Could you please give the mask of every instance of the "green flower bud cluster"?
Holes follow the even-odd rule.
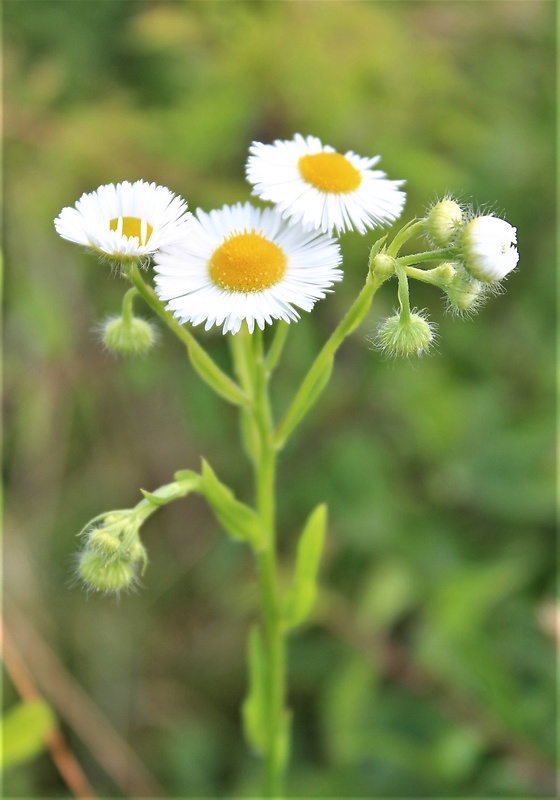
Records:
[[[78,572],[87,587],[93,590],[108,593],[117,592],[130,588],[136,583],[139,574],[143,574],[148,562],[146,550],[139,538],[139,529],[146,516],[145,510],[137,508],[135,509],[109,512],[96,518],[83,531],[85,546],[79,558]]]
[[[431,243],[435,247],[446,248],[453,259],[459,261],[464,273],[456,283],[465,286],[468,276],[472,281],[466,294],[472,289],[472,304],[466,308],[467,295],[458,290],[452,290],[450,298],[451,305],[461,311],[469,310],[476,306],[481,290],[480,284],[493,284],[502,280],[517,266],[519,255],[516,246],[516,229],[506,221],[491,214],[479,214],[471,207],[463,206],[450,198],[445,198],[433,206],[425,219],[425,230]],[[462,295],[458,304],[453,303],[457,292]]]

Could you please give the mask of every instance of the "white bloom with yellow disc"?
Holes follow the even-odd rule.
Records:
[[[128,180],[117,184],[107,184],[90,193],[84,193],[74,206],[64,208],[54,222],[57,231],[61,237],[89,248],[104,256],[119,262],[130,260],[144,260],[155,253],[159,248],[172,242],[180,235],[192,216],[187,210],[187,203],[164,186],[139,180],[131,184]]]
[[[251,334],[256,323],[261,330],[275,319],[297,320],[299,315],[295,307],[309,312],[319,298],[323,298],[334,282],[342,279],[340,250],[337,242],[327,235],[306,231],[300,226],[289,226],[274,209],[258,209],[246,202],[205,213],[198,209],[186,235],[177,243],[157,253],[155,258],[156,292],[181,323],[188,321],[195,325],[205,322],[205,329],[223,325],[223,333],[237,333],[245,319]]]
[[[363,235],[367,229],[393,222],[402,214],[406,196],[400,189],[404,181],[387,180],[385,172],[371,169],[381,157],[363,158],[350,151],[342,155],[316,137],[296,134],[293,140],[283,141],[277,140],[271,145],[254,142],[251,148],[246,170],[248,181],[254,185],[253,194],[276,204],[283,217],[302,224],[307,228],[316,228],[329,233],[355,229]]]

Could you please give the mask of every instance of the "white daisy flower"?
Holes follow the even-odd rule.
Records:
[[[258,209],[248,204],[237,204],[207,213],[198,209],[185,238],[155,254],[156,292],[181,323],[189,321],[195,326],[205,321],[207,330],[214,325],[223,325],[223,333],[237,333],[245,319],[251,334],[256,323],[261,330],[274,319],[297,320],[299,315],[294,306],[309,312],[317,300],[322,298],[335,281],[342,280],[342,271],[337,268],[341,261],[340,248],[335,240],[323,234],[305,231],[299,226],[289,226],[274,209]]]
[[[164,186],[139,180],[132,184],[127,181],[121,183],[102,185],[96,191],[83,195],[74,206],[64,208],[54,222],[57,232],[64,238],[89,248],[120,263],[131,260],[141,261],[152,255],[161,247],[169,244],[181,234],[192,215],[187,210],[187,203]]]
[[[499,281],[515,268],[519,259],[519,254],[515,246],[517,229],[504,220],[491,215],[477,217],[469,222],[465,227],[461,235],[462,253],[466,268],[471,275],[478,280],[487,283]]]
[[[330,233],[335,229],[339,233],[354,228],[364,235],[366,229],[392,222],[400,216],[407,196],[399,188],[405,181],[388,181],[384,172],[370,169],[381,157],[363,158],[350,151],[343,155],[321,142],[317,137],[296,135],[293,140],[285,141],[277,140],[271,145],[254,142],[251,148],[246,170],[248,181],[254,185],[253,194],[276,204],[283,217],[302,224],[307,228],[314,228]]]

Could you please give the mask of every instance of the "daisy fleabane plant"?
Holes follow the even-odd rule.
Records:
[[[449,310],[460,315],[472,314],[517,266],[516,228],[492,214],[482,214],[448,196],[434,203],[424,215],[371,243],[363,287],[318,352],[277,421],[270,395],[273,374],[284,352],[289,329],[343,278],[341,248],[333,233],[354,230],[363,235],[374,226],[388,225],[400,216],[406,198],[398,182],[371,168],[379,160],[339,153],[316,138],[296,135],[293,140],[251,145],[246,174],[259,198],[276,204],[264,209],[241,203],[191,215],[184,201],[164,187],[141,182],[102,186],[62,211],[54,222],[58,233],[119,265],[118,273],[128,282],[120,315],[105,321],[103,338],[110,351],[129,356],[146,353],[157,335],[151,322],[134,316],[133,305],[139,296],[186,348],[193,369],[216,394],[239,409],[241,442],[253,470],[254,498],[245,502],[223,483],[205,459],[200,468],[176,471],[173,481],[151,492],[142,490],[143,499],[133,507],[102,513],[83,528],[78,573],[88,590],[117,593],[136,585],[148,566],[147,550],[140,539],[141,524],[163,505],[197,492],[205,498],[221,527],[234,539],[245,543],[255,560],[261,600],[248,635],[248,688],[241,715],[247,742],[264,763],[262,797],[280,797],[290,752],[290,712],[287,707],[287,637],[310,617],[319,589],[318,576],[327,528],[327,506],[321,501],[304,521],[292,562],[279,564],[276,477],[278,455],[329,384],[338,348],[368,315],[376,292],[386,283],[396,284],[396,310],[381,324],[373,343],[391,357],[416,357],[429,351],[437,335],[426,311],[410,306],[410,280],[433,285],[445,294]],[[192,329],[205,322],[204,328],[221,327],[231,351],[231,369],[219,367]],[[417,236],[428,242],[420,253],[402,253]],[[154,268],[153,287],[144,267],[151,262]]]

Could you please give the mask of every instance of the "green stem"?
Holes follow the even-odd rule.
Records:
[[[136,265],[131,268],[129,276],[133,285],[145,301],[167,326],[186,347],[193,367],[202,379],[222,398],[235,405],[245,406],[249,401],[247,396],[237,383],[224,373],[192,335],[189,330],[183,327],[164,306],[153,289],[144,282]]]
[[[425,219],[421,219],[419,220],[413,219],[402,228],[395,237],[387,249],[387,254],[392,257],[395,258],[403,245],[418,232],[424,229],[425,225]]]
[[[133,303],[134,297],[138,294],[138,290],[134,286],[125,293],[123,299],[121,312],[122,320],[130,326],[132,324],[133,314]]]
[[[275,506],[275,482],[277,453],[273,439],[273,424],[268,391],[268,378],[269,372],[263,350],[262,332],[258,330],[250,335],[244,325],[231,344],[237,374],[244,388],[252,397],[252,405],[241,410],[259,444],[251,449],[255,486],[255,505],[262,531],[258,547],[254,548],[258,571],[262,609],[263,638],[266,653],[266,721],[265,771],[263,792],[265,797],[277,797],[281,795],[288,750],[287,714],[285,708],[286,682],[286,652],[285,633],[281,615],[281,602],[277,573]]]
[[[445,248],[440,250],[433,250],[401,257],[398,259],[402,266],[406,266],[429,261],[444,260],[453,258],[453,253]]]
[[[374,295],[385,279],[369,273],[364,286],[357,298],[321,350],[302,382],[294,398],[276,432],[275,443],[278,449],[282,448],[294,430],[308,412],[325,386],[329,376],[335,354],[345,338],[355,330],[369,311]]]
[[[408,280],[405,269],[401,264],[400,259],[395,261],[395,268],[398,280],[398,297],[400,308],[400,318],[403,322],[410,319],[410,306]]]

